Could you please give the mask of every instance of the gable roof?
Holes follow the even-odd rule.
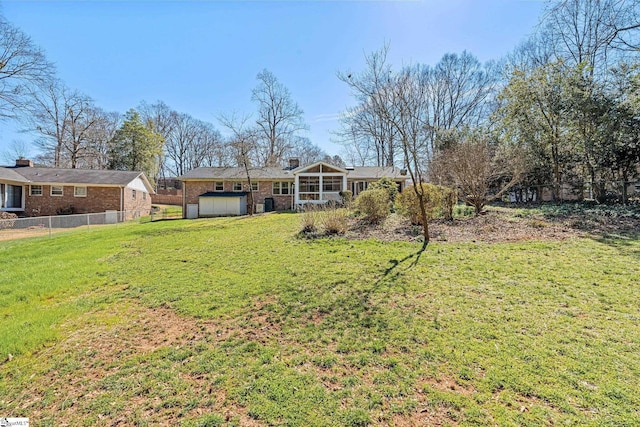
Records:
[[[0,179],[5,173],[11,176],[17,176],[23,178],[18,182],[40,184],[74,184],[104,186],[112,186],[125,187],[137,178],[140,178],[150,193],[153,193],[153,188],[143,172],[135,171],[99,170],[77,169],[50,168],[42,167],[30,167],[6,168],[0,168]]]
[[[11,168],[0,167],[0,180],[5,181],[10,181],[20,183],[28,183],[28,180],[24,177],[17,173]]]
[[[200,180],[207,179],[212,180],[216,179],[223,180],[234,180],[243,181],[247,179],[247,174],[244,168],[240,167],[198,167],[177,178],[180,180]],[[249,174],[252,179],[294,179],[291,171],[276,167],[266,167],[262,168],[253,168],[249,169]]]
[[[365,167],[341,168],[322,162],[316,162],[314,164],[297,168],[293,170],[288,170],[276,167],[253,168],[249,170],[251,179],[260,180],[293,180],[296,174],[301,173],[320,164],[326,165],[331,168],[341,172],[345,173],[348,179],[375,180],[385,177],[397,180],[404,180],[409,178],[404,170],[394,167]],[[240,167],[198,167],[177,178],[182,181],[196,180],[200,181],[205,180],[227,180],[246,181],[247,177],[245,169]]]
[[[317,166],[321,165],[326,166],[338,172],[343,173],[348,173],[348,171],[340,167],[326,163],[326,162],[319,161],[312,164],[295,168],[292,172],[295,174],[301,173],[305,171],[316,167]]]

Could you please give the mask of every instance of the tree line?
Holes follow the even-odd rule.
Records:
[[[426,180],[459,188],[461,197],[479,209],[491,198],[502,196],[505,191],[519,189],[521,197],[540,199],[539,188],[549,188],[555,200],[561,199],[561,189],[573,190],[580,196],[587,187],[593,199],[606,201],[608,184],[635,181],[640,173],[640,63],[640,2],[636,0],[564,0],[548,2],[533,35],[498,62],[482,63],[469,52],[445,54],[435,66],[417,63],[396,70],[387,62],[388,46],[367,55],[365,69],[359,72],[343,72],[337,76],[349,86],[355,103],[343,113],[337,138],[345,147],[345,157],[356,164],[401,165],[407,166],[415,182]],[[627,185],[621,185],[623,202],[626,198]]]
[[[526,198],[540,198],[536,191],[546,186],[558,200],[564,187],[580,192],[588,186],[594,199],[606,200],[608,182],[637,180],[640,161],[640,63],[640,0],[549,0],[533,34],[502,60],[482,63],[470,52],[447,53],[434,65],[416,63],[395,70],[387,60],[389,46],[367,55],[363,71],[337,73],[353,95],[354,104],[344,111],[335,139],[344,145],[343,157],[352,164],[406,167],[414,182],[430,181],[459,188],[461,197],[481,210],[484,204],[509,190]],[[134,169],[145,171],[152,180],[160,176],[177,176],[199,166],[241,166],[245,168],[285,166],[288,158],[297,157],[304,164],[323,159],[343,166],[342,157],[330,157],[308,139],[304,113],[285,86],[268,69],[260,72],[250,96],[256,110],[250,114],[221,114],[213,123],[176,111],[162,101],[143,102],[125,113],[104,111],[89,96],[67,86],[56,75],[54,67],[27,35],[0,16],[0,120],[18,119],[23,129],[35,136],[39,163],[58,167]],[[11,155],[16,158],[29,148],[15,143]]]
[[[250,96],[257,109],[253,116],[247,116],[241,139],[235,130],[237,123],[229,121],[224,114],[216,119],[229,135],[224,137],[214,123],[198,119],[187,113],[176,111],[162,101],[151,103],[143,102],[125,113],[107,111],[99,107],[90,96],[68,86],[55,74],[55,68],[27,35],[0,16],[0,120],[17,120],[22,130],[35,136],[32,146],[16,141],[4,155],[6,162],[25,156],[34,148],[38,149],[37,163],[54,167],[94,169],[138,170],[145,172],[153,182],[160,177],[179,176],[199,166],[229,166],[272,167],[285,166],[289,158],[296,157],[306,164],[322,159],[341,163],[339,156],[331,157],[304,136],[308,126],[305,122],[303,111],[293,99],[287,88],[267,69],[257,74],[257,83]]]

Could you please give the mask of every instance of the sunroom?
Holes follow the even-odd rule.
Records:
[[[295,200],[296,205],[313,204],[324,204],[331,201],[337,202],[341,200],[340,192],[347,188],[347,171],[338,167],[321,162],[318,162],[311,165],[297,169],[293,171],[294,176]]]

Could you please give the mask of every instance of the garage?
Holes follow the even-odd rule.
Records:
[[[209,192],[199,196],[199,217],[220,216],[245,215],[247,212],[246,193],[240,192]]]

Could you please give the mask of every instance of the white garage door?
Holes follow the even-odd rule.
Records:
[[[242,198],[238,197],[203,197],[199,199],[199,216],[212,216],[235,215],[240,215],[241,211],[240,207]]]

